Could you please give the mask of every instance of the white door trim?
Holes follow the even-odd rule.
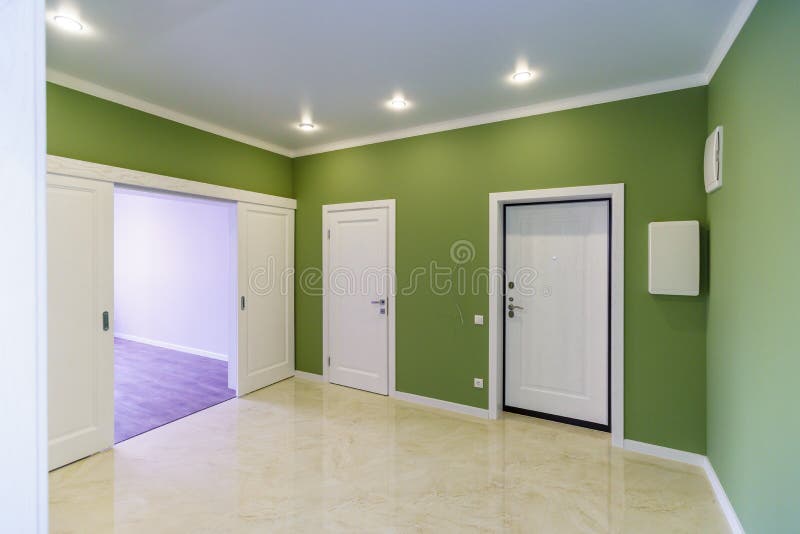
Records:
[[[155,190],[231,201],[292,210],[296,210],[297,203],[295,199],[281,197],[150,173],[52,155],[46,155],[47,174],[75,177]],[[228,372],[229,376],[228,386],[236,389],[234,377],[238,376],[238,343],[239,339],[238,326],[239,305],[238,268],[238,225],[237,208],[231,211],[231,268],[233,273],[231,286],[232,300],[229,310],[230,343]],[[294,352],[294,319],[293,308],[294,300],[292,297],[289,317],[291,328],[289,333],[292,353]],[[294,242],[294,227],[292,222],[292,247]],[[292,250],[291,258],[293,262],[294,255]],[[290,291],[294,289],[292,284]]]
[[[624,183],[603,185],[491,193],[489,197],[489,267],[491,273],[500,273],[502,269],[504,224],[502,207],[506,204],[594,199],[611,199],[611,205],[611,348],[611,437],[613,446],[622,448],[624,435],[624,215]],[[502,276],[492,276],[489,294],[489,417],[496,420],[502,412],[503,371],[502,364],[503,338],[503,297]]]
[[[329,377],[327,360],[328,354],[328,316],[327,318],[329,279],[328,254],[329,243],[327,233],[330,226],[330,214],[342,211],[347,211],[380,208],[386,208],[388,212],[388,228],[389,238],[388,242],[389,268],[391,281],[388,296],[388,360],[389,396],[394,397],[396,392],[395,341],[396,307],[395,303],[396,289],[396,246],[395,221],[396,203],[395,199],[380,200],[326,205],[322,205],[322,238],[323,326],[322,376],[323,382],[329,382]]]
[[[138,187],[174,192],[198,196],[245,202],[262,205],[292,209],[296,209],[297,201],[293,199],[189,180],[95,163],[53,155],[47,155],[47,172],[53,174],[84,178],[110,182]]]
[[[0,110],[0,172],[4,192],[0,200],[0,237],[5,259],[0,266],[0,340],[3,368],[0,378],[0,416],[4,430],[0,469],[2,473],[0,511],[5,530],[11,532],[48,533],[48,509],[47,330],[46,199],[45,162],[46,135],[45,92],[45,2],[41,0],[11,0],[0,2],[0,33],[3,37],[3,50],[0,54],[0,70],[3,74]]]

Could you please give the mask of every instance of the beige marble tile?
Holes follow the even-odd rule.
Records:
[[[240,399],[234,399],[132,439],[112,449],[50,473],[51,531],[56,532],[96,533],[113,532],[340,532],[541,532],[545,533],[646,532],[728,532],[724,520],[701,469],[611,448],[607,434],[509,414],[499,421],[487,421],[430,409],[346,388],[290,379]]]

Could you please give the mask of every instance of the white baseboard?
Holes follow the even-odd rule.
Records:
[[[488,418],[488,410],[447,401],[399,391],[392,391],[388,395],[395,399],[407,402],[424,405],[430,407],[482,418]],[[319,382],[326,382],[323,375],[296,370],[294,377]]]
[[[631,451],[701,467],[704,471],[712,488],[714,495],[733,534],[744,534],[745,532],[731,503],[707,456],[699,454],[627,439],[624,442],[624,448]]]
[[[705,472],[717,501],[730,527],[733,534],[744,534],[745,532],[731,503],[708,458],[704,455],[627,439],[623,441],[625,449],[630,451],[701,467]],[[390,392],[390,396],[398,400],[414,403],[467,415],[483,418],[489,418],[488,410],[419,395],[398,391]],[[295,377],[320,382],[324,380],[322,375],[299,371],[295,371]]]
[[[713,491],[733,534],[744,534],[745,532],[741,523],[710,461],[707,457],[704,457],[705,461],[703,467],[711,485]]]
[[[228,355],[191,347],[184,346],[172,343],[150,339],[128,334],[116,333],[113,336],[126,340],[177,351],[224,361],[228,361]]]
[[[423,396],[399,391],[396,391],[389,394],[393,398],[404,401],[414,403],[467,415],[488,419],[489,414],[487,409],[484,409]]]
[[[295,377],[307,380],[319,382],[323,382],[323,376],[319,374],[312,373],[296,370],[295,371]]]
[[[706,456],[699,454],[670,448],[637,441],[626,439],[624,441],[624,449],[639,453],[684,463],[701,467],[705,466]]]

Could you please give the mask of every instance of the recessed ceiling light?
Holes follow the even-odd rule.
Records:
[[[309,122],[302,122],[298,124],[298,128],[304,131],[310,131],[314,130],[316,126],[313,123]]]
[[[529,81],[533,79],[534,75],[533,71],[522,70],[516,72],[511,76],[511,80],[516,83],[524,83]]]
[[[405,99],[401,98],[395,98],[390,100],[388,104],[390,107],[396,110],[401,110],[405,109],[408,105],[408,103]]]
[[[68,31],[75,32],[81,32],[84,28],[83,24],[77,20],[67,16],[63,15],[57,15],[53,17],[53,22],[63,29]]]

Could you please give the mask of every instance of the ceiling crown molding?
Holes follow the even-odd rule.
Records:
[[[236,141],[282,155],[294,158],[293,150],[224,127],[126,94],[73,76],[53,69],[47,68],[47,81],[87,94],[160,117]]]
[[[542,103],[428,124],[410,128],[323,144],[294,151],[294,157],[299,157],[371,144],[423,135],[484,124],[566,110],[694,87],[708,85],[752,12],[758,0],[741,0],[719,40],[703,72],[691,75],[583,95]]]
[[[447,131],[485,124],[578,108],[694,87],[702,86],[707,84],[705,72],[697,74],[641,84],[525,106],[434,123],[362,137],[349,139],[315,146],[294,151],[295,157],[299,157],[388,141]]]
[[[464,117],[397,130],[331,142],[294,150],[205,121],[78,78],[53,69],[47,69],[47,80],[57,84],[176,122],[292,158],[429,134],[594,105],[700,86],[708,85],[749,17],[758,0],[741,0],[709,59],[703,72],[695,74],[587,94],[531,105]]]
[[[732,46],[756,5],[759,0],[741,0],[739,5],[732,15],[727,27],[720,38],[717,45],[708,61],[705,71],[706,75],[706,83],[710,83],[719,67]]]

